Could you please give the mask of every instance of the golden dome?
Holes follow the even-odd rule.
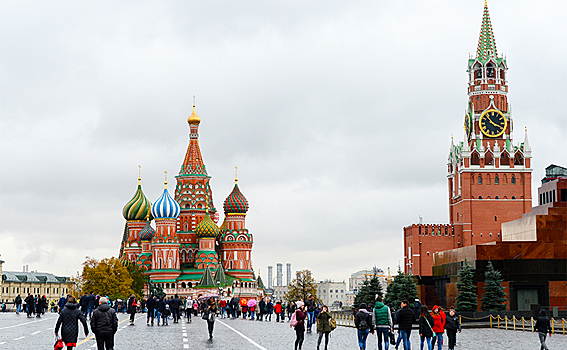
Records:
[[[194,104],[192,113],[188,118],[188,120],[187,120],[190,125],[199,125],[200,123],[200,118],[196,113],[195,109],[195,105]]]

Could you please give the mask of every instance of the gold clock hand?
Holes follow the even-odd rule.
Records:
[[[492,124],[497,127],[501,127],[501,126],[495,123],[489,118],[487,118],[491,124]]]

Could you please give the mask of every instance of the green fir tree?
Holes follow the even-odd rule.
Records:
[[[375,275],[370,279],[366,279],[359,288],[358,292],[355,298],[354,305],[357,308],[361,303],[365,303],[368,305],[374,305],[377,296],[383,297],[382,286],[377,276]]]
[[[401,301],[406,300],[408,301],[410,306],[413,305],[413,301],[417,298],[417,288],[412,276],[401,271],[400,267],[398,265],[398,273],[390,283],[387,288],[384,304],[393,306],[395,310],[400,308]]]
[[[457,283],[458,294],[457,298],[456,307],[458,311],[470,311],[472,312],[477,311],[478,305],[478,301],[477,297],[476,288],[473,284],[473,279],[474,273],[471,267],[468,264],[466,259],[464,265],[458,272],[459,280]]]
[[[481,309],[484,311],[502,311],[506,310],[506,295],[502,286],[503,279],[500,272],[494,269],[491,261],[489,261],[485,275],[485,284],[484,288],[485,292],[481,300]]]

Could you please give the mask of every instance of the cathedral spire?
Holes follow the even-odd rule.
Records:
[[[193,105],[193,113],[189,116],[188,121],[190,128],[190,140],[189,144],[184,161],[181,167],[179,175],[190,175],[207,176],[206,169],[202,157],[198,141],[198,130],[200,122],[200,119],[195,110],[195,105]]]
[[[485,1],[482,23],[481,28],[477,50],[477,58],[482,61],[486,61],[490,58],[497,58],[497,50],[494,35],[489,13],[488,8],[487,2]]]

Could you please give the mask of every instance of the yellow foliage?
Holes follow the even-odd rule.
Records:
[[[83,264],[82,279],[83,279],[82,292],[90,293],[91,291],[95,294],[111,297],[111,299],[126,298],[133,294],[132,285],[133,280],[125,266],[117,259],[113,257],[109,259],[103,259],[99,261],[93,258],[88,258]]]

